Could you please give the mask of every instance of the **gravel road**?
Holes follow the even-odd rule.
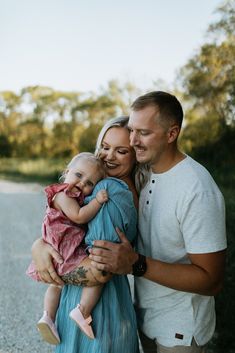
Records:
[[[53,353],[53,347],[41,340],[36,328],[36,323],[42,314],[43,300],[46,285],[34,282],[25,275],[25,271],[31,260],[30,248],[34,240],[40,235],[41,223],[43,218],[45,207],[45,200],[42,186],[37,184],[17,183],[9,182],[0,180],[0,266],[1,272],[0,301],[0,353]]]
[[[1,274],[0,299],[0,353],[16,353],[20,352],[27,353],[48,353],[53,352],[53,347],[43,342],[38,334],[36,327],[36,323],[41,316],[43,304],[43,297],[46,287],[45,285],[36,283],[25,275],[25,271],[31,260],[30,250],[33,240],[40,235],[40,229],[45,207],[45,203],[43,191],[41,186],[37,184],[22,184],[0,181],[0,262]]]

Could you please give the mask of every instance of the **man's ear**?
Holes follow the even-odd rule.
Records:
[[[168,130],[167,135],[168,133],[168,143],[172,143],[173,142],[177,139],[180,132],[180,127],[177,125],[172,125]]]

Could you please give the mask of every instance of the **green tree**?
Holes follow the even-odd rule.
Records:
[[[189,60],[189,62],[180,70],[180,81],[183,87],[185,93],[184,97],[188,105],[188,109],[186,113],[186,124],[181,142],[191,148],[214,143],[232,127],[235,123],[235,59],[235,0],[230,0],[216,10],[221,16],[218,21],[210,25],[207,33],[208,37],[211,41],[206,43],[199,49],[197,54]],[[191,122],[190,126],[187,122]]]
[[[219,16],[218,20],[209,26],[207,34],[207,41],[181,70],[179,80],[183,88],[186,110],[186,123],[184,127],[181,142],[186,149],[199,160],[205,164],[219,180],[226,200],[228,250],[226,274],[225,278],[224,289],[216,298],[217,320],[216,333],[208,349],[209,353],[231,353],[235,351],[235,346],[233,336],[235,311],[234,292],[235,288],[234,265],[234,202],[233,192],[234,188],[234,173],[235,167],[234,163],[235,133],[235,19],[235,0],[230,0],[223,3],[217,10]]]
[[[0,157],[10,157],[12,152],[11,150],[11,146],[10,142],[8,138],[9,137],[4,134],[0,134]]]
[[[98,134],[102,126],[100,123],[100,125],[96,124],[91,124],[88,128],[84,130],[83,134],[81,136],[79,143],[79,151],[85,151],[94,153],[96,144],[96,139],[97,141]]]
[[[0,135],[4,136],[5,152],[8,144],[9,146],[7,153],[13,156],[35,157],[69,157],[81,150],[93,150],[95,145],[95,140],[101,127],[109,118],[127,113],[130,104],[130,100],[137,94],[137,90],[135,86],[128,82],[121,85],[117,80],[113,80],[108,83],[107,88],[100,89],[98,93],[91,92],[87,93],[56,91],[49,87],[41,86],[31,86],[23,88],[19,95],[9,91],[0,92]]]

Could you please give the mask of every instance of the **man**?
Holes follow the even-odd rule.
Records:
[[[96,241],[90,255],[92,265],[99,269],[121,274],[131,273],[135,274],[135,302],[141,341],[145,352],[171,353],[192,352],[202,353],[206,344],[212,337],[215,327],[214,296],[221,290],[224,276],[226,241],[224,200],[215,182],[205,168],[178,149],[177,141],[181,128],[183,113],[180,103],[173,95],[158,91],[141,96],[132,104],[129,122],[131,145],[135,148],[137,161],[150,167],[147,183],[145,177],[139,200],[139,233],[136,251],[131,247],[124,234],[117,230],[121,240],[121,244],[115,244],[104,241]]]

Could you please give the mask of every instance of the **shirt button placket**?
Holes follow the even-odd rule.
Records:
[[[147,199],[146,204],[149,205],[150,201],[148,200]],[[150,194],[152,194],[152,190],[150,188],[149,193]],[[152,181],[153,185],[155,182],[154,178]]]

